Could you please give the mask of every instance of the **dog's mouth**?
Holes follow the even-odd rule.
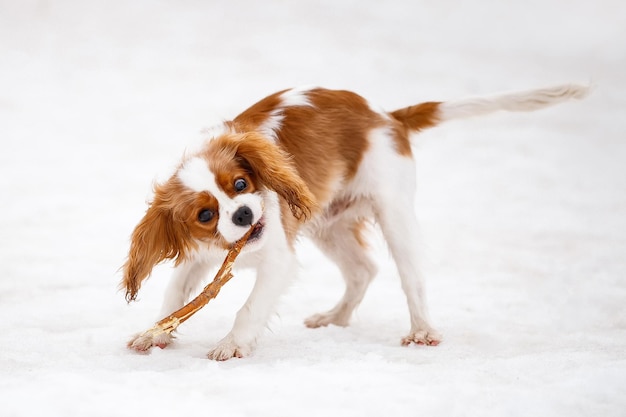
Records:
[[[255,241],[259,239],[262,235],[264,231],[265,224],[265,220],[264,217],[261,217],[254,226],[254,228],[249,238],[248,239],[248,243],[254,242]]]

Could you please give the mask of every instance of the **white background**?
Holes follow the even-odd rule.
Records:
[[[22,1],[0,0],[0,412],[1,416],[168,416],[177,415],[254,416],[601,416],[624,416],[626,401],[626,6],[616,0],[440,1]],[[305,329],[301,322],[309,315],[332,307],[344,288],[337,270],[304,240],[299,248],[302,268],[252,358],[218,363],[207,360],[204,354],[225,334],[254,282],[250,272],[239,272],[217,298],[182,327],[176,345],[142,357],[124,348],[129,335],[153,325],[171,266],[161,265],[142,289],[139,302],[128,306],[117,288],[132,229],[144,213],[153,180],[170,168],[202,128],[232,117],[267,94],[303,83],[352,90],[389,110],[421,102],[535,87],[571,81],[597,85],[591,97],[532,114],[502,114],[446,124],[415,137],[419,187],[417,199],[431,317],[446,339],[439,347],[400,347],[399,340],[409,330],[408,314],[396,272],[384,245],[375,234],[373,248],[381,270],[349,328]],[[403,192],[403,183],[389,185]]]

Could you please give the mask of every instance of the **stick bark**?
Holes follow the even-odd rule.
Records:
[[[227,283],[232,277],[232,269],[234,262],[254,230],[255,226],[253,225],[244,236],[235,243],[228,252],[226,257],[223,263],[212,282],[205,287],[200,294],[183,307],[157,322],[154,326],[143,333],[140,337],[149,337],[153,338],[164,333],[171,333],[182,323],[188,319],[208,303],[209,301],[217,296],[223,285]]]

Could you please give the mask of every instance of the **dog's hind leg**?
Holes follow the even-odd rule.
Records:
[[[315,328],[332,324],[340,326],[347,326],[354,310],[361,302],[370,283],[377,273],[377,268],[375,264],[370,258],[367,252],[367,246],[363,239],[362,233],[363,222],[346,217],[316,233],[313,240],[324,254],[336,263],[340,270],[345,281],[346,286],[344,295],[335,307],[324,313],[316,314],[305,320],[305,326]]]
[[[406,296],[410,317],[410,333],[402,339],[402,345],[408,345],[413,343],[424,345],[439,345],[442,336],[428,323],[424,284],[418,261],[419,257],[418,225],[413,200],[415,194],[406,188],[404,192],[395,194],[392,203],[381,204],[376,211],[376,216],[395,262],[401,279],[402,288]]]

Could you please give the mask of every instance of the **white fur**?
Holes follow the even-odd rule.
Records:
[[[275,141],[277,140],[277,132],[280,131],[284,117],[283,113],[285,108],[289,107],[306,106],[313,106],[307,94],[311,90],[315,88],[311,86],[304,86],[302,87],[293,88],[282,93],[280,97],[281,103],[277,108],[272,111],[267,119],[257,130],[262,133],[267,137]]]
[[[581,99],[587,96],[591,87],[573,84],[566,84],[557,86],[496,95],[471,98],[445,102],[440,104],[440,120],[442,121],[488,114],[498,111],[532,111],[547,107],[558,103],[572,99]]]
[[[210,171],[207,162],[203,158],[197,157],[193,157],[186,160],[178,171],[177,175],[180,181],[187,187],[194,191],[199,192],[209,191],[211,190],[225,195],[216,185],[214,174]],[[219,199],[218,196],[215,197]]]
[[[166,317],[184,305],[190,299],[192,294],[200,285],[211,266],[211,263],[205,261],[196,255],[192,256],[193,262],[185,262],[175,269],[171,279],[166,289],[164,299],[160,313],[160,317]]]
[[[269,232],[265,243],[256,255],[259,261],[256,267],[257,277],[252,292],[243,307],[238,312],[232,329],[226,337],[220,341],[216,347],[208,353],[210,359],[223,360],[233,357],[240,357],[247,356],[255,346],[257,339],[266,327],[280,297],[297,273],[297,262],[294,253],[289,247],[280,227],[275,227]]]
[[[376,266],[356,240],[351,230],[355,219],[369,219],[373,216],[380,226],[397,266],[409,307],[411,325],[410,334],[403,339],[403,343],[438,343],[441,337],[428,323],[423,280],[418,261],[419,257],[417,237],[419,233],[414,205],[415,187],[415,164],[412,158],[400,155],[396,151],[388,127],[371,130],[369,137],[369,146],[355,178],[345,187],[351,192],[341,197],[352,201],[352,208],[341,213],[338,218],[325,218],[321,221],[311,222],[317,227],[308,230],[310,235],[321,250],[338,265],[346,282],[345,293],[336,306],[327,312],[311,316],[304,323],[311,328],[332,324],[346,326],[354,310],[360,303],[377,270]],[[398,192],[398,187],[402,187],[402,192]]]
[[[281,94],[282,107],[313,106],[311,102],[307,93],[317,87],[311,86],[302,86],[288,90]]]
[[[197,192],[207,192],[214,196],[218,202],[219,208],[219,212],[218,229],[221,235],[229,242],[233,243],[244,235],[249,227],[236,225],[232,221],[232,217],[236,210],[241,207],[246,206],[250,208],[253,214],[252,223],[256,223],[262,216],[262,198],[259,194],[243,193],[231,198],[220,188],[216,181],[215,175],[209,169],[207,163],[203,158],[197,157],[192,157],[185,162],[178,172],[178,177],[185,186]]]
[[[281,129],[284,116],[283,115],[283,108],[277,108],[272,111],[267,119],[263,124],[259,126],[257,130],[261,133],[266,137],[274,141],[277,141],[277,132]]]

